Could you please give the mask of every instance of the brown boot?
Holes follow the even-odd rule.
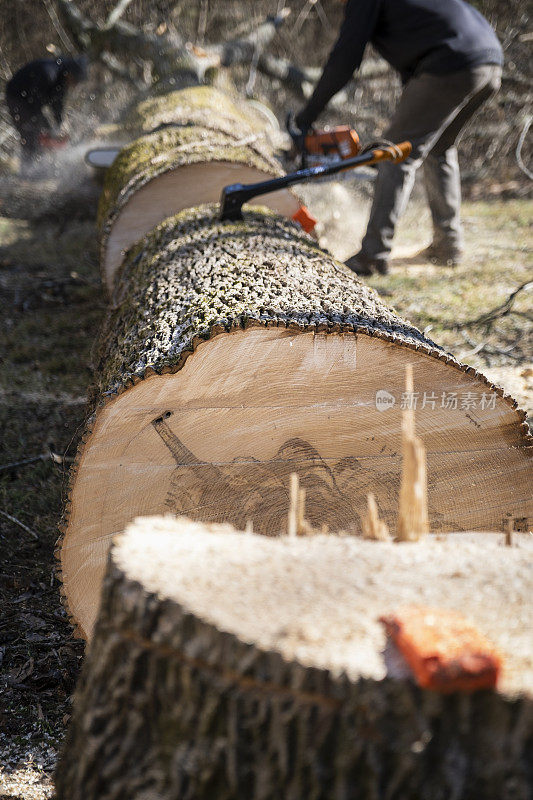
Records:
[[[433,243],[419,253],[419,257],[436,265],[441,266],[456,267],[461,263],[463,254],[462,249],[455,247],[449,247]]]
[[[347,259],[344,263],[349,269],[358,275],[367,276],[378,273],[384,275],[389,273],[389,261],[371,258],[360,251],[360,252]]]

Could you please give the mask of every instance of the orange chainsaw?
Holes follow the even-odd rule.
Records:
[[[330,163],[304,168],[280,177],[252,184],[234,184],[223,187],[220,203],[220,219],[234,221],[242,219],[242,206],[253,198],[301,183],[320,180],[349,171],[356,170],[386,161],[394,163],[401,163],[411,154],[412,146],[409,141],[397,143],[383,141],[374,143],[362,149],[357,155],[346,158],[336,158]]]
[[[69,136],[66,134],[53,135],[43,130],[39,135],[39,145],[46,150],[56,150],[65,147],[69,142]]]
[[[286,126],[293,143],[292,155],[300,158],[300,169],[317,166],[323,166],[356,156],[361,152],[361,146],[359,136],[355,130],[346,125],[331,127],[321,130],[311,128],[304,133],[295,127],[293,113],[288,113],[286,121]]]

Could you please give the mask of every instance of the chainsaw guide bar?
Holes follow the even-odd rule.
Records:
[[[97,169],[107,169],[112,165],[120,152],[121,148],[117,146],[94,148],[87,151],[84,158],[85,162],[90,166]]]

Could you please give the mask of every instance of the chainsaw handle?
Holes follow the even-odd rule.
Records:
[[[375,164],[388,159],[394,163],[400,163],[406,159],[412,152],[412,144],[408,140],[400,143],[376,148],[371,151],[372,155],[372,159],[366,163],[369,165]]]

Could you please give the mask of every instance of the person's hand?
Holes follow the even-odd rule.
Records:
[[[286,118],[286,127],[288,132],[291,137],[293,143],[294,149],[301,153],[305,147],[305,138],[310,130],[312,130],[312,126],[303,126],[298,123],[298,117],[291,111],[289,111]]]

